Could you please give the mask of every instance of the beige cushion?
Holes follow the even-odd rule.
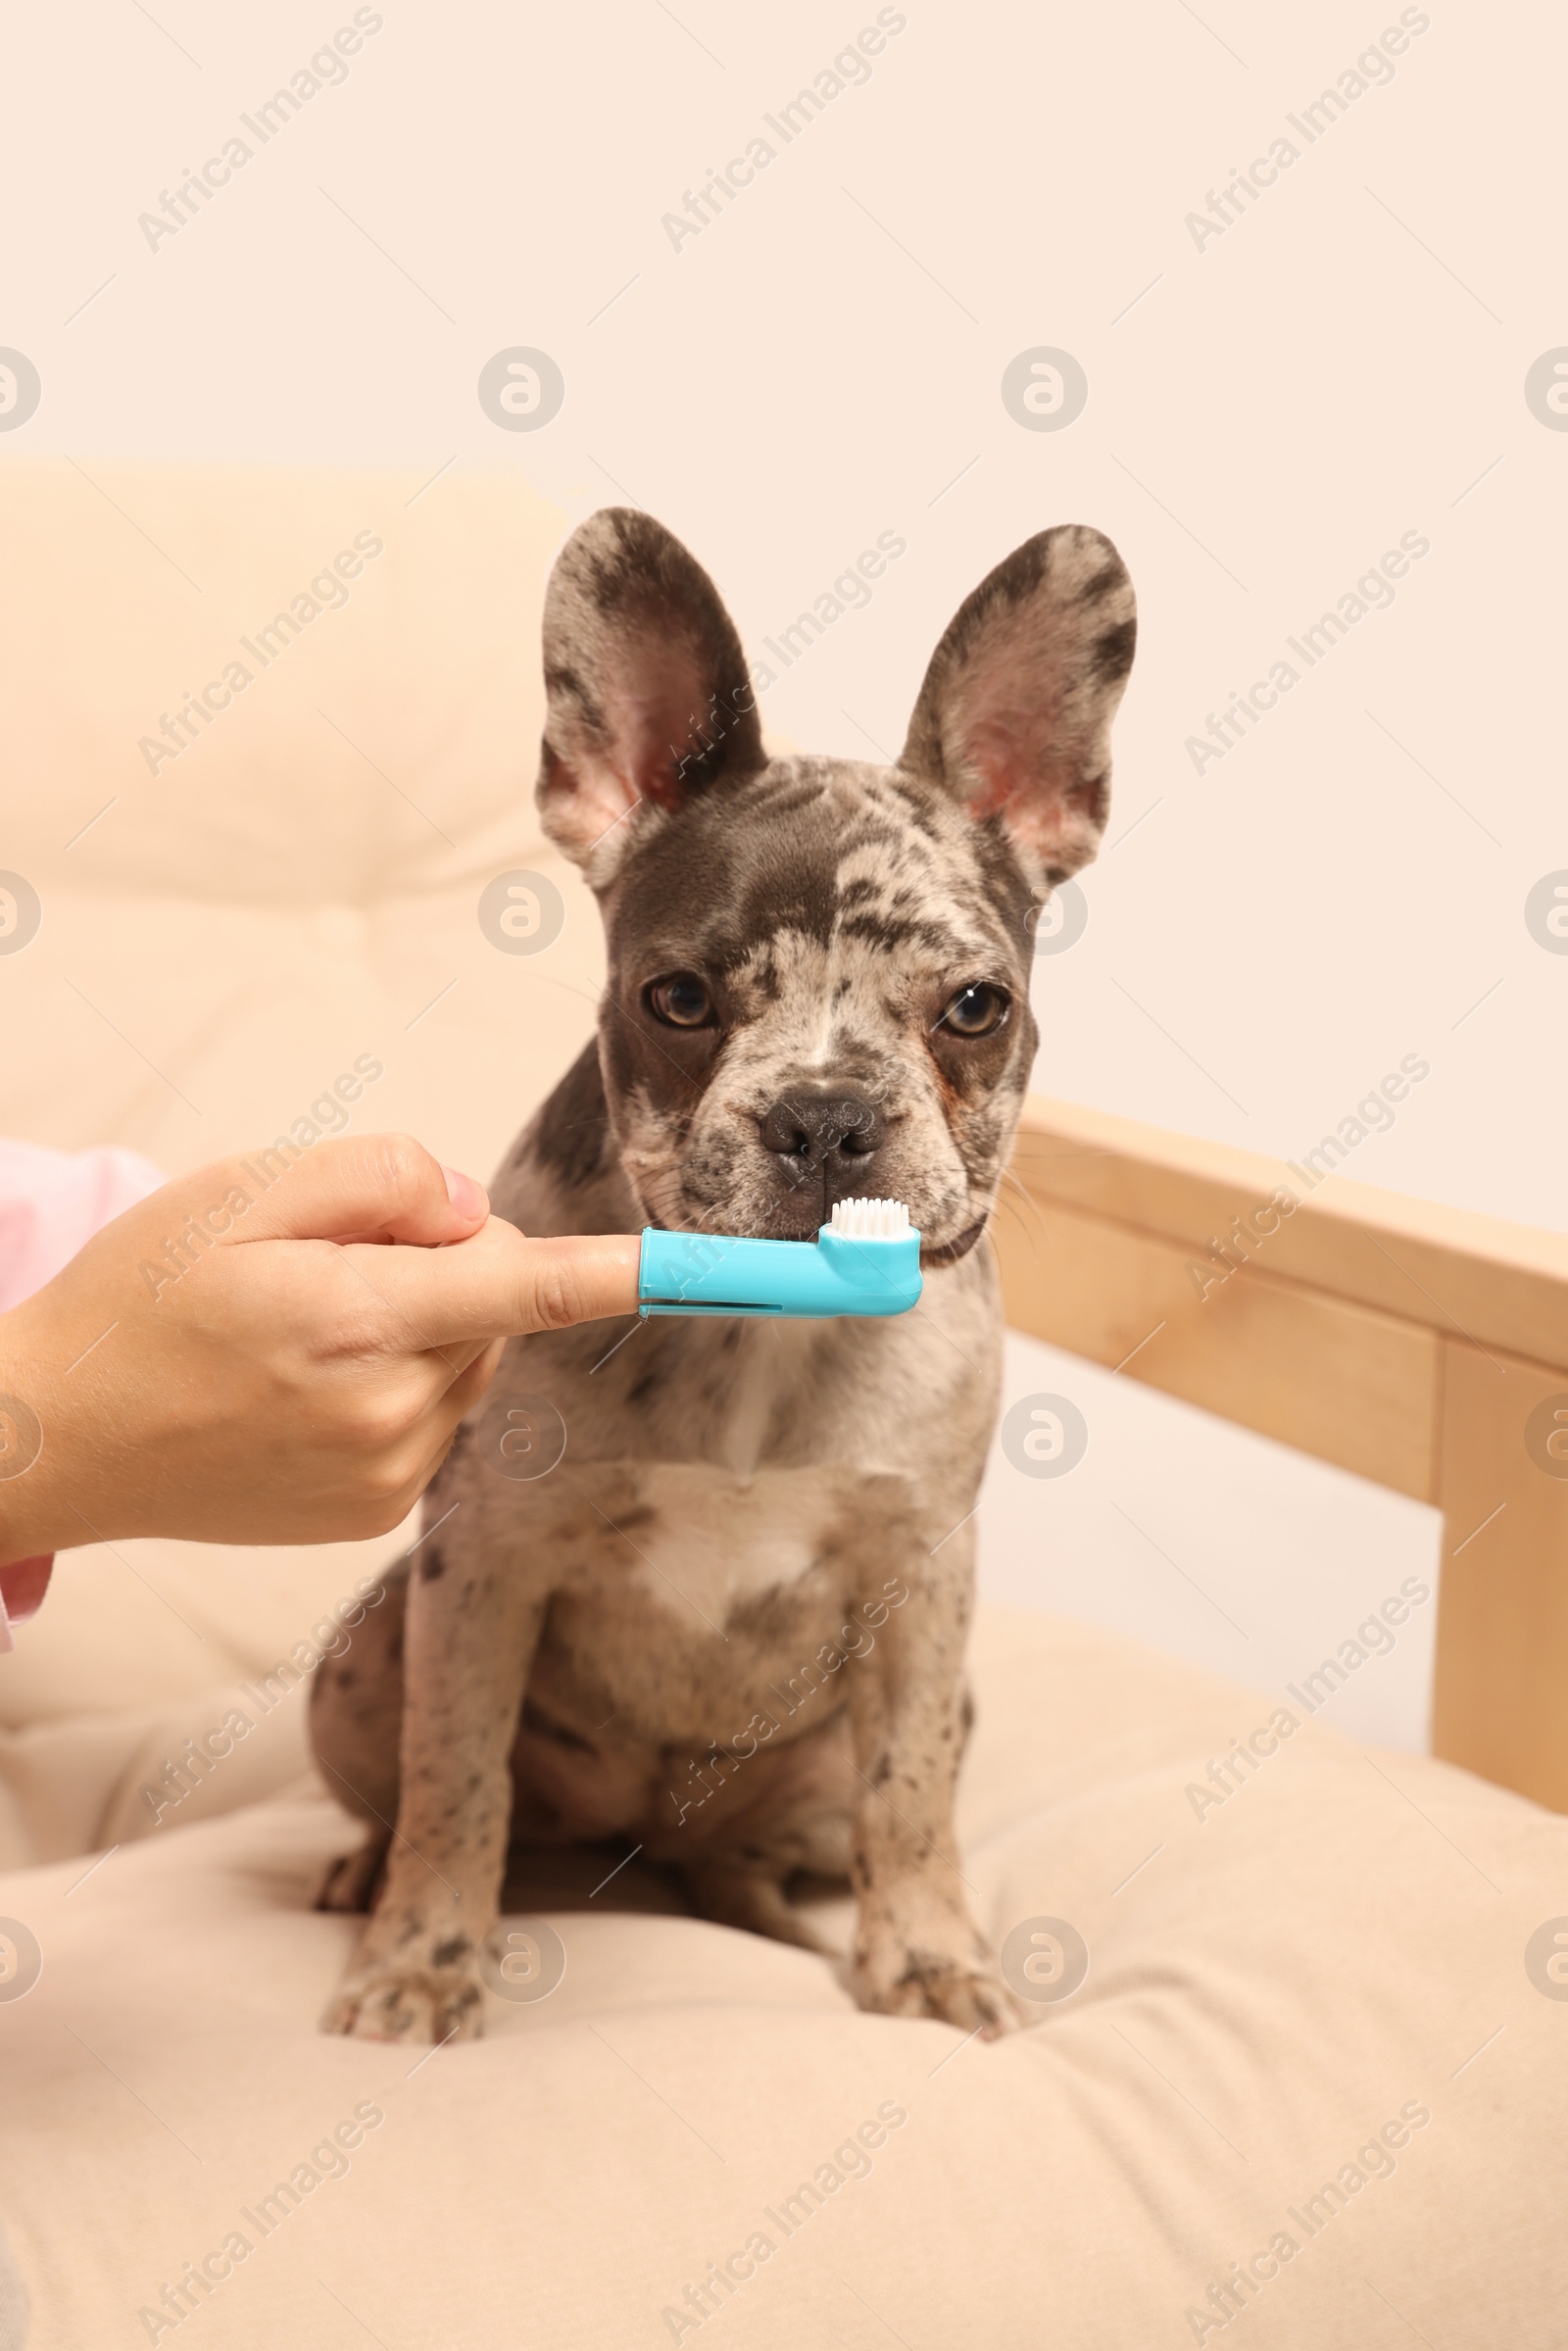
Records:
[[[993,1935],[1040,1916],[1069,1920],[1089,1945],[1088,1981],[1026,2033],[990,2047],[943,2027],[858,2015],[824,1961],[662,1910],[633,1866],[591,1900],[592,1873],[548,1907],[567,1953],[564,1981],[537,2006],[491,1998],[487,2039],[432,2054],[318,2037],[314,2022],[346,1961],[355,1928],[307,1908],[316,1872],[345,1838],[337,1812],[309,1791],[122,1845],[84,1881],[79,1860],[0,1880],[0,1910],[30,1926],[45,1953],[37,1987],[0,2012],[0,2141],[12,2237],[38,2299],[37,2351],[148,2339],[136,2313],[238,2229],[252,2247],[177,2334],[218,2347],[549,2343],[557,2351],[708,2339],[770,2351],[819,2344],[1145,2346],[1235,2338],[1276,2351],[1551,2344],[1568,2297],[1561,2135],[1567,2006],[1534,1987],[1522,1960],[1531,1931],[1568,1904],[1568,1824],[1444,1765],[1362,1753],[1305,1724],[1238,1790],[1198,1817],[1187,1788],[1270,1714],[1266,1702],[1090,1629],[992,1611],[975,1642],[980,1723],[963,1782],[962,1867]],[[697,2329],[663,2314],[761,2232],[773,2249]],[[1222,2330],[1207,2292],[1283,2233],[1298,2248]],[[338,2178],[332,2131],[377,2114]],[[255,2209],[291,2178],[297,2198],[264,2235]],[[867,2157],[855,2134],[881,2115],[887,2136]]]
[[[418,1534],[416,1514],[396,1537],[333,1545],[247,1548],[140,1539],[88,1546],[59,1554],[45,1606],[17,1630],[17,1647],[0,1665],[0,1737],[41,1724],[62,1724],[82,1716],[119,1715],[128,1706],[157,1707],[267,1670],[293,1649],[366,1576],[373,1576]],[[9,1843],[0,1818],[0,1869],[51,1853]]]

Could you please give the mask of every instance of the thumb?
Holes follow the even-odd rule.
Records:
[[[250,1193],[254,1204],[233,1225],[229,1238],[235,1242],[283,1239],[404,1243],[428,1248],[466,1240],[484,1226],[489,1212],[487,1194],[473,1178],[446,1168],[414,1138],[399,1133],[327,1139],[286,1162],[279,1147],[234,1163],[234,1182]]]

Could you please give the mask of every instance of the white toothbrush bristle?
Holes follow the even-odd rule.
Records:
[[[856,1239],[903,1239],[911,1230],[906,1205],[895,1200],[855,1198],[835,1201],[831,1211],[831,1231]]]

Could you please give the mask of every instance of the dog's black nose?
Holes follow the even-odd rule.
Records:
[[[882,1142],[883,1122],[876,1106],[863,1097],[841,1089],[807,1085],[778,1098],[761,1119],[760,1130],[764,1147],[781,1157],[798,1161],[803,1172],[838,1166],[869,1157]]]

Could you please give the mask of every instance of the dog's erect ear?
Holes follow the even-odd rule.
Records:
[[[765,763],[754,696],[738,635],[709,577],[680,543],[657,521],[633,509],[601,510],[572,534],[554,565],[544,605],[543,647],[548,708],[537,797],[547,834],[602,886],[618,862],[642,807],[673,810],[716,782],[754,772]]]
[[[962,604],[931,658],[899,765],[946,786],[976,819],[999,818],[1032,881],[1055,883],[1092,859],[1099,846],[1108,809],[1110,726],[1132,663],[1136,634],[1135,600],[1128,574],[1112,543],[1087,526],[1062,525],[1036,535],[1002,563]]]

